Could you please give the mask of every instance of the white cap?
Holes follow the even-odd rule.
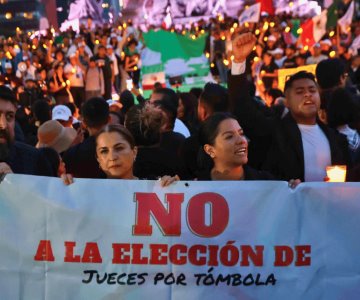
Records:
[[[5,65],[5,69],[12,69],[12,64],[10,62],[6,62]]]
[[[270,35],[268,38],[268,41],[274,41],[275,42],[277,40],[275,36],[274,35]]]
[[[284,53],[284,50],[280,48],[277,48],[271,51],[268,51],[269,53],[273,55],[282,54]]]
[[[328,39],[324,39],[326,40],[322,40],[321,39],[320,44],[327,44],[329,46],[333,45],[332,44],[330,40]]]
[[[54,107],[52,111],[52,120],[59,120],[68,121],[69,119],[72,115],[71,111],[67,106],[63,105],[58,105]]]

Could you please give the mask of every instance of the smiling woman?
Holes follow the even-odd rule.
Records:
[[[200,128],[199,135],[199,141],[202,147],[199,153],[199,165],[201,169],[198,178],[200,180],[270,180],[275,178],[269,173],[255,170],[247,166],[248,156],[248,141],[241,127],[236,119],[230,113],[216,113],[204,121]]]

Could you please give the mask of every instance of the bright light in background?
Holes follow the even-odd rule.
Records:
[[[117,101],[121,100],[120,99],[120,97],[117,93],[113,93],[112,96],[112,100]]]

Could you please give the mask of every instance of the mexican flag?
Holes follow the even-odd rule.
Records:
[[[301,25],[302,31],[301,37],[301,41],[303,45],[311,46],[321,40],[321,39],[325,34],[327,30],[332,29],[336,29],[338,17],[337,7],[340,0],[333,0],[331,1],[327,1],[328,8],[323,10],[320,15],[307,20]]]
[[[206,77],[210,76],[209,62],[204,53],[207,34],[200,34],[196,37],[190,34],[183,35],[178,33],[161,30],[155,31],[152,30],[146,33],[143,33],[145,48],[142,53],[142,81],[144,90],[153,88],[153,84],[158,81],[164,84],[167,77],[183,76],[185,80],[191,78],[203,79],[204,83],[208,81]]]
[[[257,0],[257,3],[261,3],[261,12],[265,12],[269,14],[270,15],[274,15],[275,13],[275,9],[274,5],[273,0]]]
[[[337,8],[339,3],[341,0],[332,0],[329,4],[331,5],[327,8],[326,21],[326,29],[336,29],[337,24],[338,16]]]
[[[338,21],[339,27],[340,27],[342,32],[344,33],[348,33],[351,25],[354,13],[355,8],[355,4],[354,1],[352,1],[345,14]]]
[[[312,46],[316,43],[319,42],[326,32],[327,14],[327,10],[325,10],[318,16],[316,16],[311,19],[309,19],[302,24],[301,26],[302,32],[300,37],[302,45],[305,46]]]

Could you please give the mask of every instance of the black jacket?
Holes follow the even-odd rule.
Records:
[[[63,160],[66,166],[67,173],[69,173],[78,178],[104,178],[106,177],[104,173],[100,168],[96,158],[96,149],[95,138],[92,136],[90,136],[81,143],[70,148],[63,154]]]
[[[23,143],[17,142],[11,145],[9,157],[6,162],[10,167],[15,174],[39,175],[40,176],[57,176],[57,174],[53,174],[50,164],[46,158],[39,150],[33,147]]]
[[[266,115],[254,105],[254,102],[248,92],[248,84],[244,75],[238,75],[234,76],[230,75],[228,81],[230,102],[232,106],[234,115],[238,118],[240,124],[243,128],[245,133],[250,139],[256,143],[261,143],[262,138],[269,144],[263,145],[262,149],[257,148],[255,155],[258,156],[257,160],[262,160],[262,169],[269,171],[280,179],[284,180],[297,179],[304,181],[304,157],[301,133],[295,121],[289,112],[285,117],[281,118],[278,114],[270,114]],[[332,164],[350,165],[350,159],[346,137],[318,121],[318,124],[326,136],[329,142],[331,153],[331,160]],[[250,166],[252,161],[249,161]]]

